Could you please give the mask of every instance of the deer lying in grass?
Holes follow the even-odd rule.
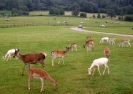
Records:
[[[15,50],[18,50],[16,49],[10,49],[10,51],[9,49],[4,57],[3,55],[3,61],[6,61],[4,60],[8,61],[9,58],[11,61],[11,56],[14,56]]]
[[[55,50],[51,52],[52,58],[52,66],[54,66],[54,60],[58,57],[59,58],[58,65],[60,62],[60,58],[62,58],[63,63],[65,66],[64,62],[64,58],[66,54],[70,51],[71,47],[66,47],[66,50],[64,51],[59,50]]]
[[[86,41],[85,45],[83,45],[84,48],[87,47],[87,52],[91,50],[90,49],[94,50],[94,41],[93,40],[90,40]]]
[[[105,57],[109,58],[110,56],[110,52],[109,48],[105,48],[104,51],[104,53]]]
[[[58,83],[50,77],[50,75],[45,71],[40,69],[32,68],[28,70],[28,88],[30,91],[30,82],[32,77],[35,78],[39,78],[41,81],[41,88],[40,92],[42,92],[44,89],[44,80],[49,80],[57,89],[58,87]]]
[[[24,65],[23,71],[22,74],[23,75],[27,64],[28,66],[29,64],[29,68],[30,68],[30,64],[37,64],[39,62],[42,64],[43,68],[45,67],[44,60],[46,58],[47,54],[45,53],[39,53],[29,54],[21,55],[19,51],[19,49],[17,50],[15,50],[14,56],[17,56],[19,59],[23,61]]]
[[[88,67],[88,73],[90,76],[91,72],[93,72],[92,75],[93,75],[96,67],[97,67],[100,75],[101,75],[99,68],[101,65],[104,65],[105,69],[104,67],[103,75],[105,72],[106,68],[108,68],[108,75],[109,73],[109,68],[107,64],[109,60],[107,59],[109,58],[98,58],[100,59],[95,59],[90,67],[89,69]]]
[[[118,45],[119,48],[121,46],[124,47],[126,43],[128,48],[129,45],[131,47],[130,43],[130,39],[123,39],[123,41],[122,39]]]
[[[73,43],[70,45],[72,52],[75,48],[75,51],[77,51],[77,43]]]
[[[115,39],[117,38],[109,38],[109,40],[108,41],[110,45],[115,45]]]
[[[100,44],[103,44],[104,42],[105,40],[107,45],[109,38],[110,37],[104,37],[100,40]]]

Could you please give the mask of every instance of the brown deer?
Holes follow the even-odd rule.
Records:
[[[105,57],[109,58],[110,56],[110,52],[109,48],[105,48],[104,51],[104,53]]]
[[[87,41],[86,41],[85,45],[83,45],[84,48],[87,47],[87,53],[90,48],[93,50],[94,50],[94,40],[89,40]]]
[[[30,84],[31,78],[37,78],[41,80],[41,88],[40,92],[42,92],[44,89],[44,80],[49,80],[57,89],[58,87],[58,83],[50,77],[50,75],[45,71],[40,69],[32,68],[28,70],[28,88],[30,91]]]
[[[70,45],[72,52],[75,48],[75,51],[77,51],[77,43],[73,43]]]
[[[28,66],[29,64],[29,68],[30,68],[30,64],[35,64],[39,62],[42,64],[43,68],[45,67],[44,60],[46,58],[47,54],[42,52],[43,53],[40,53],[28,54],[22,55],[20,54],[19,49],[17,50],[15,50],[14,56],[17,56],[19,59],[23,61],[24,65],[23,71],[22,74],[23,75],[27,64]]]
[[[125,45],[126,43],[128,48],[129,45],[131,47],[130,43],[130,39],[122,39],[118,45],[118,47],[122,46],[123,48]]]
[[[86,38],[86,42],[87,41],[91,39],[91,36],[87,36]]]
[[[65,66],[64,62],[64,58],[66,54],[70,51],[71,47],[66,47],[66,50],[64,51],[59,50],[55,50],[51,52],[52,58],[52,66],[54,66],[54,60],[58,57],[59,58],[58,65],[60,62],[60,58],[62,58],[63,63]]]

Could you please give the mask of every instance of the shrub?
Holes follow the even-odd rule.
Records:
[[[80,13],[80,17],[86,18],[87,16],[87,14],[85,13]]]

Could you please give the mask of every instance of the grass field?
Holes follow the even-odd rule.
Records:
[[[59,86],[56,90],[53,85],[49,81],[45,81],[44,91],[41,93],[50,94],[133,94],[133,70],[132,72],[133,64],[133,56],[132,47],[127,47],[119,48],[117,44],[118,44],[121,39],[126,38],[118,36],[96,34],[84,32],[78,32],[69,29],[73,26],[65,26],[30,26],[10,28],[0,28],[0,37],[1,51],[0,55],[1,57],[10,49],[15,48],[19,48],[21,54],[41,52],[46,52],[48,55],[45,61],[46,66],[45,69],[50,75],[53,79],[57,80]],[[28,77],[27,73],[28,67],[27,67],[23,77],[21,76],[23,65],[24,65],[22,61],[18,59],[18,60],[13,59],[8,61],[3,61],[1,58],[0,75],[0,94],[35,94],[39,93],[41,86],[40,80],[36,79],[32,79],[31,84],[31,90],[28,90],[27,83]],[[86,20],[82,18],[77,18],[57,17],[56,21],[52,20],[56,17],[18,17],[12,17],[9,23],[16,22],[16,24],[23,23],[23,22],[28,23],[37,22],[35,23],[47,22],[56,23],[59,18],[61,22],[68,21],[69,23],[78,24],[83,20],[86,25],[87,21],[90,26],[84,26],[83,30],[84,29],[97,31],[118,33],[133,34],[131,29],[127,26],[132,26],[132,23],[126,22],[119,22],[124,23],[127,27],[123,26],[120,27],[115,24],[108,24],[113,26],[106,28],[98,28],[100,23],[105,23],[105,20],[99,19],[92,19]],[[100,76],[97,70],[96,70],[94,75],[88,75],[87,69],[91,64],[93,60],[97,58],[104,57],[103,48],[108,47],[111,51],[110,62],[108,63],[110,70],[110,74],[108,75],[106,70],[105,75]],[[61,61],[58,65],[58,59],[55,60],[54,67],[52,67],[51,60],[52,60],[51,53],[52,50],[65,50],[65,47],[69,45],[75,41],[78,45],[78,51],[70,51],[64,58],[65,62],[64,66]],[[86,52],[86,49],[83,48],[86,38],[89,34],[94,40],[95,47],[94,45],[94,51],[90,52]],[[99,44],[100,39],[105,36],[112,37],[116,37],[116,45],[112,45],[102,44],[104,45]],[[41,64],[36,65],[31,65],[31,67],[38,68],[42,68]],[[0,25],[6,24],[9,22],[2,22],[2,17],[0,20]],[[133,39],[131,37],[131,46],[133,43]],[[100,67],[101,72],[103,71],[103,67]],[[47,19],[53,19],[51,20],[45,20]],[[92,26],[97,24],[98,26]],[[117,24],[122,25],[124,24]]]

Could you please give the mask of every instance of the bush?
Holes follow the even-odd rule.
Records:
[[[105,15],[102,15],[102,18],[105,18]]]
[[[119,16],[118,19],[119,20],[123,20],[123,16]]]
[[[125,16],[124,20],[127,21],[133,21],[133,16]]]
[[[95,15],[93,15],[93,18],[95,18]]]
[[[65,14],[64,10],[56,8],[52,8],[49,10],[49,14],[52,15],[64,15]]]
[[[98,13],[97,18],[101,18],[100,13]]]
[[[80,13],[80,17],[87,18],[87,14],[85,13]]]

